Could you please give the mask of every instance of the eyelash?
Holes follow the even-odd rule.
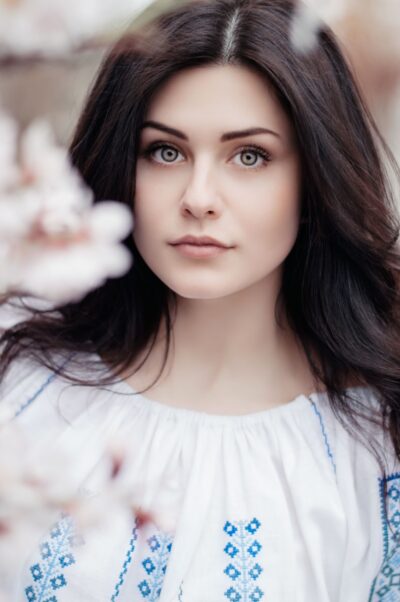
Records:
[[[250,145],[242,147],[238,150],[236,154],[240,154],[247,151],[251,151],[255,153],[263,159],[263,164],[256,167],[248,166],[244,166],[243,165],[244,169],[258,170],[271,160],[270,154],[263,148],[257,145]],[[159,165],[163,166],[168,165],[168,162],[162,163],[164,162],[155,161],[151,156],[153,152],[161,148],[171,148],[180,153],[181,151],[171,144],[167,144],[162,142],[155,142],[150,144],[147,148],[142,151],[141,155],[147,159]],[[171,161],[171,165],[175,164]]]

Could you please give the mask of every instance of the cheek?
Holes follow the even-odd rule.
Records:
[[[257,191],[256,200],[256,210],[252,212],[250,221],[249,214],[243,214],[243,223],[248,223],[249,237],[253,238],[254,243],[252,247],[255,259],[265,257],[273,263],[281,263],[289,253],[295,242],[299,226],[301,204],[300,197],[300,188],[296,171],[291,178],[287,173],[285,177],[270,178],[268,185]]]

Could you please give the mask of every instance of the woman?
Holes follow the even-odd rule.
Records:
[[[134,256],[134,266],[125,277],[110,281],[78,303],[39,313],[3,333],[2,339],[3,397],[28,433],[35,427],[35,449],[55,449],[60,441],[70,442],[77,457],[76,481],[85,487],[97,460],[93,450],[110,438],[120,437],[129,444],[129,484],[140,487],[140,507],[169,521],[127,525],[117,521],[112,533],[93,535],[93,564],[80,563],[80,546],[74,546],[69,519],[65,516],[28,558],[21,586],[27,600],[147,600],[204,602],[272,600],[276,601],[357,602],[400,599],[397,575],[400,504],[399,443],[400,400],[397,217],[380,150],[386,148],[363,104],[351,74],[330,30],[321,29],[316,47],[305,56],[292,48],[289,37],[296,4],[291,0],[205,0],[188,3],[159,17],[139,35],[123,37],[106,59],[91,92],[71,146],[72,158],[98,199],[115,198],[133,208],[135,219],[133,238],[126,241]]]

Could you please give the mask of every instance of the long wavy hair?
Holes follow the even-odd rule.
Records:
[[[291,43],[290,30],[298,9],[296,0],[196,0],[182,4],[158,16],[139,31],[124,34],[102,63],[75,131],[70,149],[73,162],[94,192],[96,200],[115,199],[133,209],[135,196],[135,173],[141,124],[154,94],[164,82],[178,71],[201,65],[240,65],[255,69],[273,87],[296,132],[302,164],[301,219],[297,239],[285,262],[280,294],[290,325],[302,344],[315,377],[325,385],[331,407],[344,426],[355,436],[362,434],[361,416],[378,424],[391,441],[400,460],[400,351],[398,219],[393,189],[387,166],[396,164],[365,105],[349,67],[331,30],[325,25],[318,32],[315,47],[306,53],[297,52]],[[130,236],[125,242],[135,258],[129,273],[118,279],[111,279],[76,303],[67,304],[51,311],[32,309],[28,318],[1,332],[0,379],[18,356],[29,356],[74,382],[95,385],[110,383],[128,369],[145,349],[152,348],[163,317],[168,330],[162,371],[169,353],[171,325],[171,290],[146,266]],[[378,402],[378,412],[361,406],[346,391],[346,382],[355,381],[372,389]],[[79,352],[79,368],[86,367],[87,378],[77,377],[74,354]],[[71,359],[60,366],[60,355]]]

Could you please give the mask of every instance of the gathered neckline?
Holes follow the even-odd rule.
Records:
[[[220,414],[170,405],[150,398],[135,390],[131,384],[123,379],[115,382],[112,386],[120,393],[126,395],[133,396],[136,407],[145,408],[151,412],[170,419],[187,421],[204,424],[227,425],[238,426],[242,424],[252,424],[262,422],[278,416],[283,416],[297,411],[297,410],[313,404],[317,404],[319,399],[327,395],[327,391],[315,391],[310,394],[301,393],[290,401],[270,408],[253,412],[242,414]],[[362,386],[351,387],[344,389],[346,393],[366,389]]]

